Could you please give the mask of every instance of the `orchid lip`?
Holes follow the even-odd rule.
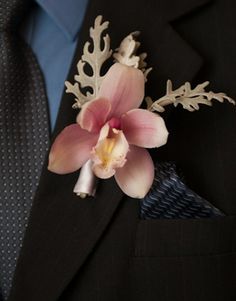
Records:
[[[114,175],[117,168],[123,167],[126,162],[126,155],[129,149],[128,143],[122,131],[115,128],[110,127],[109,123],[106,123],[102,129],[101,128],[100,136],[98,140],[97,145],[93,148],[92,152],[93,170],[95,174],[100,178],[108,178]]]

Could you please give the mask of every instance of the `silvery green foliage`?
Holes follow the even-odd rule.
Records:
[[[101,68],[104,62],[109,59],[112,54],[112,50],[110,48],[110,38],[108,34],[104,35],[103,32],[108,28],[109,22],[102,22],[102,16],[98,16],[95,20],[94,27],[90,27],[90,36],[92,40],[92,51],[91,48],[91,42],[86,42],[84,46],[82,58],[79,61],[77,65],[78,74],[74,76],[76,83],[72,84],[66,80],[65,84],[67,88],[66,92],[71,93],[75,95],[75,103],[72,108],[80,108],[87,102],[93,99],[95,99],[98,94],[99,89],[104,76],[101,75]],[[85,67],[87,63],[92,69],[92,75],[86,74]],[[84,92],[81,90],[84,88],[91,88],[91,93],[90,91]],[[103,48],[101,42],[103,39]]]
[[[154,101],[149,97],[146,98],[147,106],[148,106],[148,110],[152,111],[163,112],[165,111],[164,107],[172,103],[175,107],[179,104],[183,105],[183,108],[191,112],[199,110],[199,104],[203,104],[205,105],[212,106],[212,100],[216,100],[222,103],[226,100],[231,103],[235,105],[235,101],[224,93],[215,93],[211,91],[208,92],[204,89],[209,85],[208,81],[198,85],[192,89],[190,83],[188,82],[181,86],[177,90],[173,90],[172,82],[168,79],[166,89],[166,94],[162,97],[155,101]]]
[[[139,31],[136,31],[131,33],[123,39],[119,47],[113,55],[115,62],[116,62],[132,67],[139,69],[144,73],[145,80],[147,81],[147,77],[148,73],[153,69],[151,68],[147,68],[147,64],[145,60],[147,56],[147,54],[145,53],[137,54],[137,52],[141,44],[141,43],[136,40],[140,33]]]

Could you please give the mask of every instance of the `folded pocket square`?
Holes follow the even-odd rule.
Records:
[[[175,219],[198,218],[208,218],[224,216],[225,214],[206,200],[198,195],[185,185],[184,183],[178,175],[176,171],[176,167],[174,163],[165,162],[157,164],[155,170],[155,178],[152,186],[148,194],[140,202],[140,219]]]

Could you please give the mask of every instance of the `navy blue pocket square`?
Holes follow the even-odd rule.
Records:
[[[140,202],[140,219],[175,219],[198,218],[210,218],[224,216],[225,214],[211,204],[206,200],[198,195],[188,187],[186,185],[178,175],[176,171],[176,167],[174,163],[165,162],[157,164],[155,170],[155,178],[152,186],[148,194]]]

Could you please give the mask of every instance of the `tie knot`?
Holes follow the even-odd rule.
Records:
[[[18,30],[18,26],[22,21],[27,13],[30,7],[30,2],[31,4],[32,0],[0,0],[0,31],[14,31]]]

